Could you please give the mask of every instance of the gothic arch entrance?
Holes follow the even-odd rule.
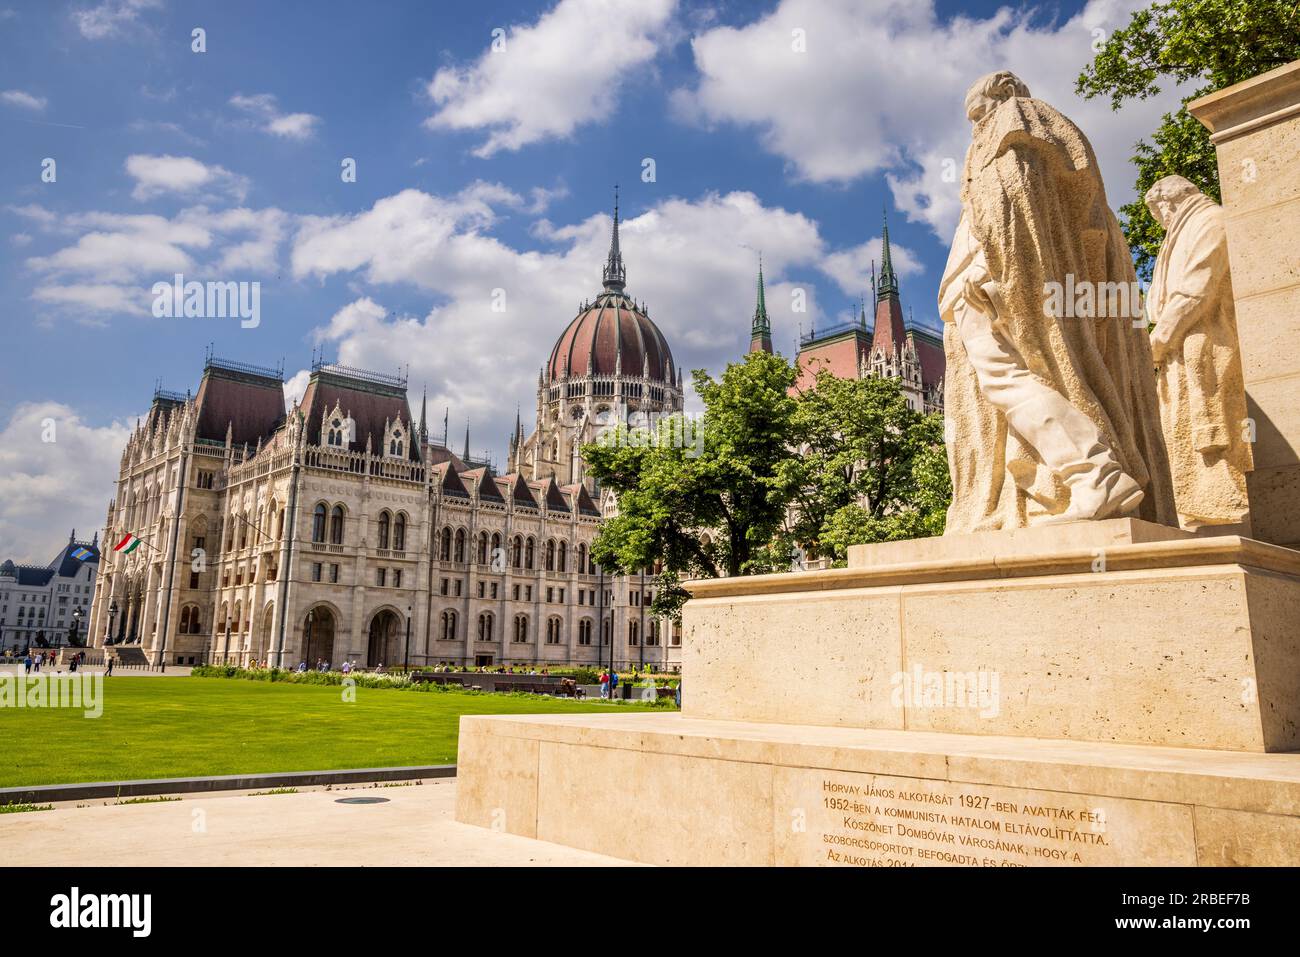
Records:
[[[367,666],[373,668],[383,664],[387,669],[402,660],[402,643],[401,620],[398,614],[391,609],[381,609],[372,617],[368,631],[369,635],[367,657]]]
[[[310,642],[307,633],[307,615],[304,616],[302,628],[302,660],[306,660],[309,668],[315,668],[318,659],[322,659],[333,667],[334,644],[336,625],[335,616],[329,607],[321,605],[311,609],[308,614],[311,618]]]

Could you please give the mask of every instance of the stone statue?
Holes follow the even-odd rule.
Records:
[[[961,217],[938,296],[946,351],[945,415],[953,497],[945,530],[951,534],[1061,522],[1131,516],[1168,524],[1176,523],[1167,461],[1159,425],[1152,356],[1129,249],[1107,201],[1094,153],[1084,134],[1055,108],[1030,96],[1026,84],[1005,70],[982,78],[968,92],[965,105],[974,130],[965,165]],[[1069,309],[1062,308],[1059,290],[1069,290]]]
[[[1167,233],[1155,264],[1147,299],[1148,316],[1156,323],[1150,337],[1156,364],[1161,421],[1169,456],[1179,523],[1185,528],[1240,523],[1248,513],[1246,474],[1254,467],[1222,209],[1184,177],[1174,175],[1157,181],[1146,194],[1145,203]]]

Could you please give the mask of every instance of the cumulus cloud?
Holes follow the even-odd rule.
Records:
[[[873,265],[878,276],[882,260],[883,238],[877,237],[854,247],[828,254],[820,265],[821,270],[835,280],[841,291],[850,296],[864,296],[869,292]],[[908,248],[890,239],[891,261],[898,276],[904,277],[921,274],[925,269],[916,255]]]
[[[230,99],[230,104],[250,117],[262,131],[284,139],[304,140],[313,136],[318,125],[322,122],[320,117],[309,113],[285,113],[280,110],[276,96],[268,93],[251,95],[237,94]]]
[[[82,36],[87,39],[98,40],[126,33],[135,25],[144,12],[159,9],[164,5],[162,0],[105,0],[95,6],[77,9],[72,12],[71,17]]]
[[[59,402],[20,403],[0,433],[0,556],[20,562],[47,564],[65,542],[69,530],[75,527],[87,540],[94,530],[102,529],[108,501],[112,498],[121,453],[129,435],[129,425],[119,421],[98,428],[82,420],[75,410]]]
[[[11,89],[0,92],[0,102],[35,112],[43,111],[48,104],[48,100],[22,90]]]
[[[608,117],[616,105],[621,88],[630,80],[643,80],[650,75],[651,63],[663,45],[677,0],[640,0],[634,3],[611,4],[606,0],[563,0],[532,24],[513,27],[473,64],[440,68],[427,86],[427,94],[438,110],[425,121],[430,129],[485,130],[488,137],[473,151],[484,158],[502,150],[514,150],[544,139],[569,136],[579,125]]]
[[[156,281],[170,281],[176,272],[198,279],[237,279],[273,271],[292,218],[276,208],[257,210],[236,208],[214,211],[202,205],[185,208],[172,217],[148,214],[121,214],[94,211],[59,215],[37,205],[10,208],[50,235],[71,240],[49,254],[28,257],[24,264],[39,280],[31,298],[48,306],[105,313],[144,313],[153,299],[148,290]]]
[[[164,155],[134,154],[125,160],[125,170],[137,183],[132,192],[133,198],[143,201],[169,193],[192,196],[198,194],[228,194],[242,203],[249,189],[248,178],[234,174],[220,166],[205,164],[191,157]]]
[[[782,0],[775,9],[744,27],[719,27],[698,35],[691,44],[700,78],[695,88],[677,91],[673,101],[683,117],[703,123],[734,123],[754,128],[764,149],[787,160],[798,177],[820,183],[846,183],[867,175],[885,173],[897,205],[913,221],[925,222],[946,242],[959,214],[958,179],[970,133],[963,107],[964,92],[980,75],[1005,67],[1022,76],[1035,96],[1052,103],[1076,121],[1092,139],[1115,206],[1131,197],[1133,176],[1129,162],[1134,142],[1150,132],[1163,112],[1176,108],[1180,94],[1172,90],[1113,114],[1106,101],[1083,101],[1072,92],[1076,75],[1092,59],[1094,39],[1126,24],[1131,11],[1147,5],[1146,0],[1091,0],[1079,13],[1063,22],[1041,25],[1039,9],[1004,7],[988,18],[940,18],[931,0]],[[802,31],[807,52],[797,52],[795,31]]]
[[[292,269],[296,278],[359,277],[368,285],[423,289],[436,304],[423,316],[390,310],[383,289],[367,288],[315,332],[316,341],[348,365],[387,371],[410,365],[412,389],[430,383],[430,408],[452,407],[453,417],[474,422],[476,448],[490,443],[499,449],[512,424],[515,404],[531,407],[539,369],[580,303],[600,292],[600,271],[609,247],[611,220],[604,212],[564,226],[543,222],[532,232],[540,248],[518,249],[484,233],[501,211],[520,199],[482,184],[445,198],[410,189],[383,199],[356,215],[307,221],[293,240]],[[666,199],[622,223],[622,248],[628,270],[628,294],[646,302],[651,317],[666,335],[681,368],[717,368],[744,352],[748,342],[759,247],[769,281],[768,305],[779,343],[789,355],[797,324],[817,319],[816,271],[826,249],[817,224],[799,213],[765,205],[749,192]],[[800,299],[811,301],[807,313],[793,312]]]

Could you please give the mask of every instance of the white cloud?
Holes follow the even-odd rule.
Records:
[[[264,93],[252,95],[237,94],[230,99],[230,104],[253,118],[263,131],[278,137],[297,140],[304,140],[310,138],[321,121],[320,117],[307,113],[284,114],[279,110],[277,98],[272,94]]]
[[[440,68],[427,86],[427,94],[438,109],[425,123],[432,129],[487,130],[487,139],[473,151],[485,158],[501,150],[514,150],[539,140],[570,135],[581,124],[605,118],[614,110],[622,87],[629,81],[643,82],[651,76],[652,62],[664,43],[676,0],[643,0],[616,4],[603,0],[562,0],[533,24],[510,27],[504,38],[504,49],[486,51],[472,65]]]
[[[390,312],[383,291],[364,288],[315,335],[346,364],[388,372],[409,364],[413,391],[424,381],[432,386],[430,409],[453,408],[453,418],[474,422],[474,447],[503,445],[517,402],[531,408],[539,369],[580,302],[600,292],[600,270],[609,247],[610,217],[602,213],[562,227],[543,222],[533,231],[542,248],[517,249],[483,233],[503,208],[521,199],[483,183],[445,198],[410,189],[383,199],[357,215],[307,221],[294,239],[291,260],[295,277],[359,276],[366,284],[424,289],[437,304],[423,316]],[[645,302],[682,368],[718,368],[743,353],[748,343],[759,247],[769,281],[768,304],[779,346],[789,354],[797,323],[817,319],[817,287],[804,276],[814,276],[826,249],[816,224],[801,214],[763,205],[752,193],[738,192],[665,200],[622,224],[622,247],[628,270],[628,293]],[[794,314],[792,294],[797,286],[811,302],[808,314]],[[505,292],[505,311],[493,311],[494,290]]]
[[[134,25],[144,11],[162,8],[164,0],[105,0],[96,6],[74,10],[71,15],[74,23],[84,38],[96,40],[121,34]]]
[[[878,276],[882,260],[883,241],[881,237],[876,237],[857,246],[828,254],[820,265],[821,270],[835,280],[841,291],[850,296],[855,297],[867,294],[870,289],[871,272],[873,262]],[[923,265],[911,250],[891,240],[891,260],[896,274],[901,277],[917,275],[925,271]]]
[[[32,293],[32,299],[43,304],[65,307],[83,317],[93,319],[104,314],[124,314],[149,315],[152,298],[146,289],[127,286],[107,284],[83,284],[73,283],[65,285],[44,285],[36,287]]]
[[[10,241],[12,245],[20,247],[28,245],[32,242],[33,237],[29,234],[20,232],[10,235]]]
[[[35,301],[80,315],[87,310],[96,314],[141,313],[153,299],[144,293],[157,281],[170,281],[177,272],[199,279],[240,279],[275,271],[280,247],[293,218],[275,207],[258,210],[239,208],[214,211],[203,205],[189,207],[170,217],[146,214],[128,215],[93,211],[60,216],[36,205],[10,209],[38,224],[48,234],[71,238],[71,242],[48,254],[26,258],[25,266],[40,278],[32,296]]]
[[[74,410],[59,402],[20,403],[0,434],[0,556],[20,562],[46,564],[66,542],[69,530],[75,527],[80,537],[89,539],[94,530],[102,530],[108,501],[112,498],[121,454],[130,432],[128,424],[116,421],[100,428],[84,422]],[[52,424],[54,441],[44,441]]]
[[[48,100],[44,97],[37,96],[22,90],[12,89],[0,92],[0,102],[35,112],[43,111],[48,104]]]
[[[217,165],[207,165],[191,157],[136,154],[128,157],[125,162],[125,171],[137,182],[131,194],[135,199],[143,201],[169,193],[184,195],[227,193],[242,203],[250,187],[247,178],[233,173]]]
[[[1010,68],[1025,80],[1034,94],[1068,114],[1091,138],[1116,206],[1131,197],[1133,175],[1129,162],[1134,142],[1150,132],[1162,113],[1178,106],[1175,90],[1112,113],[1106,100],[1083,101],[1073,91],[1075,77],[1093,57],[1094,29],[1109,32],[1126,24],[1130,11],[1147,6],[1146,0],[1091,0],[1081,12],[1063,23],[1036,27],[1031,22],[1042,10],[1004,7],[987,19],[960,17],[945,21],[937,16],[933,3],[914,0],[783,0],[774,11],[741,28],[719,27],[694,38],[693,51],[701,77],[695,89],[678,91],[673,100],[683,116],[703,123],[728,122],[755,127],[764,148],[788,161],[799,177],[816,182],[841,183],[885,172],[897,205],[911,220],[925,222],[946,242],[959,214],[958,179],[970,133],[963,109],[964,93],[976,78],[995,69]],[[792,30],[805,30],[807,53],[793,52]]]

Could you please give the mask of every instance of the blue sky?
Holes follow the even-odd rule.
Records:
[[[683,367],[717,370],[746,347],[758,250],[763,250],[777,348],[790,355],[799,329],[841,319],[866,287],[886,208],[905,300],[919,322],[934,324],[934,296],[958,205],[945,169],[959,164],[969,132],[960,108],[966,86],[985,71],[1008,66],[1080,123],[1098,148],[1113,206],[1131,198],[1130,146],[1178,101],[1174,92],[1120,113],[1075,99],[1071,87],[1097,36],[1123,25],[1137,0],[1017,6],[878,0],[787,0],[759,3],[652,0],[549,0],[543,3],[194,2],[155,0],[0,3],[0,292],[6,305],[0,398],[0,556],[45,561],[72,526],[101,526],[127,424],[146,409],[156,380],[180,392],[197,386],[208,342],[220,356],[277,365],[299,390],[315,347],[329,358],[386,372],[408,366],[414,404],[427,386],[436,432],[447,407],[456,443],[470,422],[475,446],[501,456],[518,405],[531,423],[538,368],[581,299],[598,292],[613,183],[621,183],[630,294],[646,301]],[[261,321],[153,318],[151,285],[179,271],[188,279],[260,282]],[[341,181],[343,159],[356,160],[357,182]],[[191,51],[193,29],[205,30],[206,52]],[[42,182],[44,160],[55,160],[56,181]],[[505,290],[505,312],[490,309],[496,289]],[[795,292],[807,294],[808,312],[793,312]],[[654,160],[654,182],[643,181],[645,160]],[[58,438],[40,441],[51,419]]]

